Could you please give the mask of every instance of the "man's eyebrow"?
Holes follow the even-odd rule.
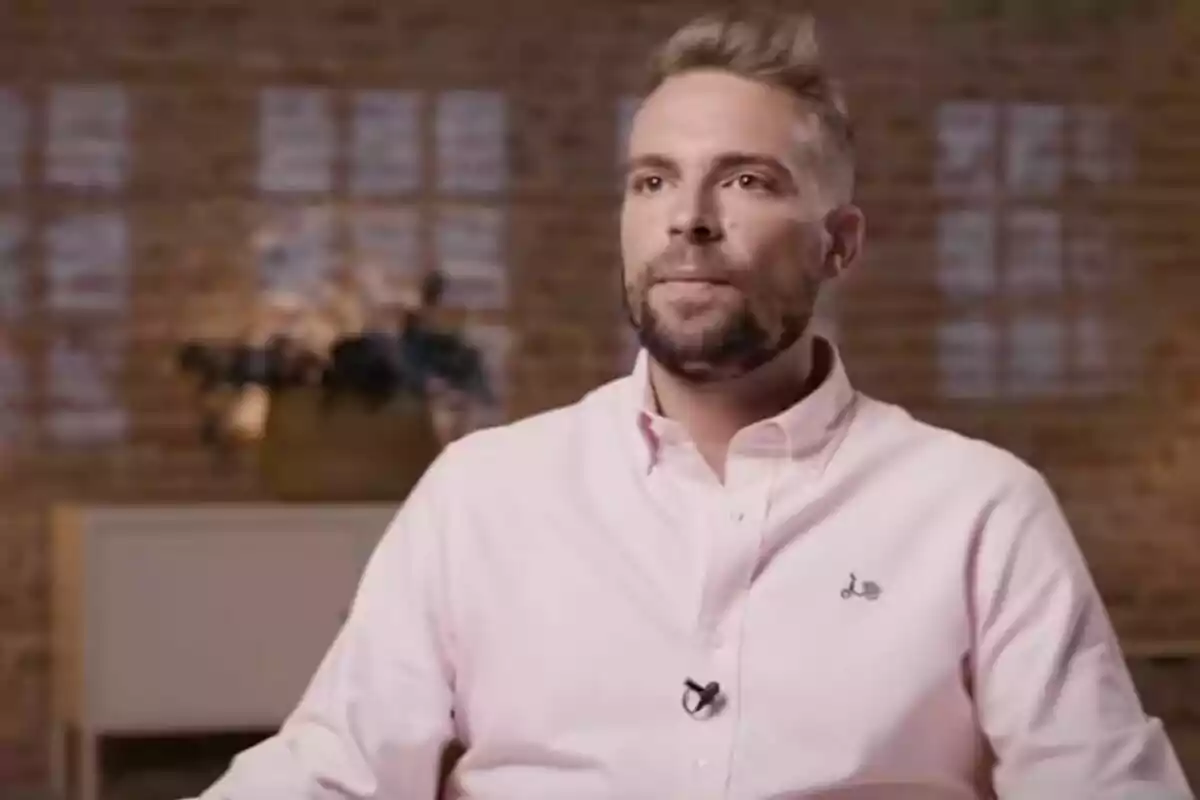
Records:
[[[768,154],[745,151],[724,153],[715,160],[715,164],[718,168],[727,169],[742,166],[755,166],[766,167],[784,174],[790,173],[787,167],[779,158]]]
[[[769,154],[747,151],[735,151],[721,154],[714,159],[713,166],[719,169],[725,169],[741,166],[758,166],[767,167],[784,173],[788,172],[787,166],[779,159]],[[626,171],[644,168],[654,168],[672,171],[678,171],[677,163],[666,155],[653,153],[639,155],[625,160],[624,165]]]
[[[636,170],[652,168],[672,172],[677,172],[678,168],[674,160],[662,154],[649,153],[635,156],[624,161],[624,172],[627,174]]]

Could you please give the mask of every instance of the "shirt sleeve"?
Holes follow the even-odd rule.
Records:
[[[995,760],[991,779],[998,798],[1085,798],[1100,800],[1188,800],[1193,798],[1161,722],[1145,715],[1106,610],[1058,502],[1043,477],[1031,469],[993,507],[978,542],[973,569],[974,636],[974,686],[980,723]]]
[[[445,453],[416,486],[387,529],[364,571],[348,617],[297,706],[275,736],[236,756],[227,772],[198,800],[361,800],[391,798],[435,800],[442,754],[452,738],[452,663],[444,597],[439,488]],[[255,669],[252,659],[243,668]]]

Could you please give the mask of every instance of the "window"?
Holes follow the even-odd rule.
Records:
[[[68,446],[109,444],[125,436],[127,417],[117,384],[124,357],[122,322],[128,303],[128,260],[127,225],[121,202],[129,171],[129,102],[124,88],[111,84],[56,84],[33,96],[0,87],[0,415],[0,442],[27,435],[34,421],[29,412],[34,391],[45,400],[44,428],[51,442]],[[36,114],[43,119],[46,132],[41,175],[29,176],[31,122]],[[36,179],[49,203],[36,228],[24,205],[24,193]],[[34,298],[28,255],[36,241],[44,255],[44,295]],[[36,317],[47,333],[45,347],[37,354],[21,344],[21,330]],[[44,386],[29,386],[30,357],[44,361]]]
[[[20,448],[24,443],[23,439],[28,430],[24,422],[26,415],[26,397],[27,383],[26,364],[6,337],[0,340],[0,471],[5,467],[13,451]]]
[[[8,460],[10,451],[19,446],[23,432],[27,430],[27,366],[15,341],[17,329],[21,324],[24,310],[22,302],[24,298],[23,277],[19,253],[25,232],[19,215],[6,213],[0,216],[0,471]]]
[[[0,330],[11,332],[16,326],[21,324],[25,316],[27,293],[27,277],[23,267],[22,253],[27,233],[25,221],[20,214],[12,212],[0,213]]]
[[[20,94],[10,89],[0,88],[0,192],[8,193],[20,189],[24,185],[26,152],[29,127],[28,112],[24,100]]]
[[[940,323],[937,338],[941,391],[946,397],[1023,399],[1049,396],[1102,394],[1119,389],[1127,364],[1121,353],[1122,332],[1107,310],[1122,278],[1118,245],[1107,226],[1075,198],[1094,199],[1107,185],[1127,177],[1129,166],[1119,141],[1114,112],[1100,107],[960,100],[941,105],[936,122],[939,151],[935,180],[943,205],[937,221],[937,282],[950,311]],[[1072,187],[1071,200],[1063,191]]]
[[[53,334],[45,354],[49,413],[46,429],[56,442],[72,445],[113,443],[126,435],[127,415],[117,384],[125,356],[123,319],[128,307],[129,251],[127,222],[121,203],[129,172],[129,102],[125,90],[115,84],[52,86],[49,95],[44,181],[58,194],[62,211],[47,221],[42,231],[46,270],[45,306]],[[76,202],[87,199],[86,207],[75,208]]]
[[[27,428],[27,364],[16,342],[17,332],[24,319],[27,300],[27,278],[21,254],[27,233],[23,215],[6,207],[0,207],[0,470],[9,459],[11,451],[18,446],[19,438]],[[0,88],[0,203],[14,198],[23,185],[28,129],[27,111],[23,98],[14,91]]]
[[[512,336],[503,321],[509,305],[506,196],[509,178],[506,97],[500,92],[471,89],[435,93],[377,88],[345,92],[313,87],[266,87],[260,95],[260,156],[258,182],[265,210],[257,241],[262,289],[306,294],[315,291],[332,276],[342,253],[349,253],[348,263],[377,291],[388,292],[410,284],[431,269],[438,269],[446,280],[443,304],[467,316],[467,335],[479,344],[494,382],[503,386]],[[348,116],[348,125],[338,126],[339,111]]]
[[[495,323],[475,322],[467,325],[465,331],[465,339],[478,349],[493,392],[502,399],[510,395],[507,365],[512,348],[512,332],[507,326]],[[491,408],[483,408],[473,419],[473,424],[480,426],[491,426],[503,422],[503,409],[498,406]]]

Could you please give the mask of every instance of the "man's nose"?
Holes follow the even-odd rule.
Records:
[[[704,190],[684,190],[679,192],[676,205],[672,212],[669,232],[672,238],[683,238],[690,244],[706,244],[722,240],[723,234],[718,213],[710,193]]]

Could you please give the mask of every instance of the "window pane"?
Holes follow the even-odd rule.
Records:
[[[508,326],[488,323],[470,323],[464,329],[464,335],[468,342],[479,350],[488,381],[499,407],[503,406],[509,394],[509,362],[513,341],[513,334]]]
[[[626,95],[617,99],[616,154],[618,163],[623,162],[626,156],[628,140],[631,132],[633,119],[641,102],[641,97],[634,95]]]
[[[21,97],[16,91],[8,89],[0,89],[0,191],[22,187],[28,132],[28,113]]]
[[[1074,287],[1087,292],[1103,289],[1112,285],[1116,277],[1114,271],[1118,263],[1114,255],[1114,241],[1108,224],[1094,217],[1079,216],[1072,219],[1067,247],[1067,255],[1070,279]]]
[[[324,89],[271,87],[263,89],[260,95],[259,155],[260,159],[258,178],[260,190],[267,192],[325,192],[331,190],[336,139],[334,122],[332,117],[330,92]]]
[[[1068,389],[1066,378],[1066,341],[1064,320],[1060,316],[1048,314],[1021,315],[1012,321],[1010,329],[1010,361],[1006,387],[1011,395],[1018,397],[1027,397],[1054,394]]]
[[[996,146],[998,114],[995,103],[978,101],[946,102],[939,107],[936,120],[938,149],[936,168],[936,183],[940,192],[953,195],[986,196],[993,192],[996,182]]]
[[[128,239],[126,221],[120,212],[104,212],[68,216],[51,224],[46,231],[48,279],[47,306],[56,311],[94,311],[120,313],[126,308],[128,281]]]
[[[1016,104],[1009,107],[1007,137],[1006,186],[1012,191],[1024,194],[1043,195],[1057,191],[1062,185],[1064,166],[1064,112],[1061,106],[1046,104]]]
[[[996,251],[994,214],[990,211],[961,210],[941,213],[938,219],[938,282],[940,290],[953,297],[979,297],[994,294],[996,290]]]
[[[464,90],[444,93],[438,97],[436,124],[438,184],[440,190],[453,193],[488,194],[504,191],[508,182],[508,165],[506,99],[501,92]]]
[[[416,92],[400,91],[360,91],[355,97],[351,187],[353,192],[363,197],[412,192],[420,188],[422,167],[419,116],[419,98]]]
[[[997,380],[999,364],[999,339],[994,323],[982,316],[945,321],[938,328],[938,363],[940,388],[943,395],[952,398],[990,398],[996,396],[998,387]]]
[[[616,183],[619,190],[623,192],[625,179],[624,168],[628,150],[628,142],[632,126],[633,118],[640,104],[641,98],[634,95],[618,97],[616,110],[615,150],[614,155],[617,168],[617,179]]]
[[[27,365],[8,337],[4,329],[0,327],[0,467],[5,460],[6,451],[17,446],[28,437],[27,416],[25,407],[27,387]]]
[[[1083,106],[1075,110],[1073,167],[1076,175],[1093,183],[1101,184],[1130,178],[1131,166],[1131,152],[1120,131],[1116,115],[1112,109],[1102,106]]]
[[[124,354],[118,328],[102,323],[82,325],[56,335],[50,347],[48,360],[48,384],[51,409],[48,419],[49,434],[60,444],[71,445],[108,444],[123,438],[126,427],[126,414],[116,389]]]
[[[1010,294],[1020,296],[1043,294],[1057,295],[1063,291],[1064,277],[1061,240],[1061,218],[1057,212],[1043,209],[1028,208],[1011,211],[1006,220],[1007,258],[1005,265],[1005,288]]]
[[[1075,327],[1075,376],[1073,389],[1080,394],[1103,394],[1116,388],[1117,379],[1112,351],[1113,342],[1102,317],[1095,313],[1079,315]]]
[[[14,214],[0,215],[0,325],[19,321],[24,315],[27,300],[26,289],[26,272],[20,256],[20,251],[26,231],[22,219]]]
[[[122,87],[110,85],[91,86],[58,86],[51,89],[49,105],[47,160],[47,180],[53,184],[84,188],[119,189],[125,184],[128,172],[128,153],[127,128],[129,111],[126,93]]]
[[[508,278],[503,249],[504,216],[499,209],[487,207],[448,207],[440,210],[437,223],[436,238],[438,267],[445,279],[444,302],[446,306],[468,309],[497,309],[505,307],[508,301]]]
[[[356,266],[377,292],[389,294],[397,290],[415,287],[425,270],[420,255],[419,212],[410,208],[393,209],[365,209],[354,212],[352,222]]]
[[[260,287],[271,293],[294,293],[311,296],[325,283],[330,275],[332,263],[334,226],[332,212],[325,206],[280,209],[270,213],[256,240]]]

